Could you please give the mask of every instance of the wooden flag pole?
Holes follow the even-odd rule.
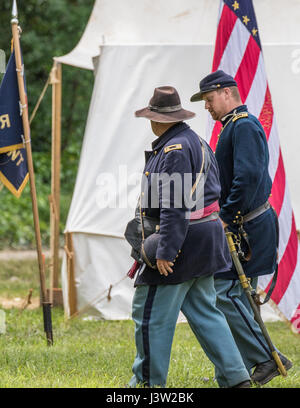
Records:
[[[55,61],[50,76],[50,82],[52,86],[52,167],[51,172],[52,176],[51,181],[51,188],[50,205],[51,209],[50,214],[51,240],[51,254],[50,277],[50,300],[53,306],[61,304],[61,291],[58,287],[59,253],[59,234],[60,212],[60,172],[61,150],[61,110],[62,88],[62,69],[61,64]]]
[[[47,341],[48,345],[54,344],[53,343],[51,317],[51,305],[47,300],[47,296],[45,272],[45,263],[43,258],[41,240],[39,218],[36,193],[35,181],[30,138],[30,128],[28,114],[28,108],[27,97],[25,89],[23,68],[19,37],[19,32],[17,14],[17,8],[16,1],[14,0],[13,5],[13,11],[12,13],[13,17],[11,21],[16,64],[18,84],[20,100],[22,112],[22,117],[25,145],[27,157],[27,163],[30,181],[31,197],[36,240],[38,260],[40,281],[41,295],[44,318],[44,327],[47,337]]]

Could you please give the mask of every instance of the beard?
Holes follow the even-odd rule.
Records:
[[[209,111],[210,114],[213,120],[215,120],[215,121],[219,119],[219,115],[214,111]]]

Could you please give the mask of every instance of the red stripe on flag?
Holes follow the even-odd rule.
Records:
[[[259,120],[263,127],[266,134],[267,141],[269,138],[273,122],[273,118],[274,114],[273,109],[271,96],[269,88],[269,86],[267,85],[265,97],[263,107],[260,114],[259,119]]]
[[[295,270],[297,262],[298,244],[298,239],[297,235],[295,222],[294,215],[292,215],[292,227],[291,232],[287,246],[283,256],[279,264],[278,277],[275,288],[272,294],[271,299],[277,304],[279,303],[288,287]],[[265,290],[266,293],[271,285],[271,281],[268,286]]]
[[[285,172],[282,155],[281,150],[280,150],[279,154],[278,165],[273,183],[272,190],[272,195],[269,199],[269,200],[271,204],[274,208],[279,217],[284,197],[286,181]]]
[[[300,304],[299,304],[296,310],[296,311],[291,319],[291,323],[292,323],[294,327],[296,332],[299,333],[300,333]]]
[[[255,40],[250,36],[243,58],[236,74],[235,79],[238,85],[242,101],[245,101],[251,88],[252,83],[255,76],[258,64],[260,53],[260,49]]]
[[[223,9],[220,19],[217,32],[216,43],[214,55],[213,60],[213,65],[212,72],[216,71],[218,68],[225,49],[237,19],[236,15],[225,3]]]

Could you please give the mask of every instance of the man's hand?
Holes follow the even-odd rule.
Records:
[[[173,262],[159,259],[157,259],[157,263],[156,261],[157,267],[161,275],[169,276],[168,275],[169,273],[173,273],[171,266],[175,265],[174,264]]]

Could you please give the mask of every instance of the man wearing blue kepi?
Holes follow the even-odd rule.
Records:
[[[220,169],[221,196],[219,201],[221,209],[219,215],[224,227],[236,234],[240,243],[239,253],[246,276],[251,279],[251,284],[254,289],[257,285],[258,275],[271,274],[277,269],[278,225],[276,212],[270,205],[268,201],[271,192],[272,182],[268,172],[269,156],[267,141],[263,128],[257,118],[247,111],[247,106],[242,104],[236,81],[222,70],[217,70],[200,81],[200,90],[190,98],[192,102],[205,100],[205,107],[211,115],[213,119],[222,123],[222,127],[216,149],[215,156]],[[255,320],[248,301],[240,284],[234,264],[231,270],[225,273],[216,273],[215,278],[215,286],[217,293],[217,306],[222,310],[226,317],[245,364],[249,372],[255,367],[251,380],[261,385],[265,384],[279,373],[260,328]],[[279,354],[283,364],[287,370],[293,365],[285,356]]]
[[[139,211],[142,223],[150,218],[158,221],[160,231],[151,235],[143,242],[140,265],[135,283],[136,290],[134,295],[132,316],[135,323],[135,336],[137,353],[133,366],[133,376],[129,384],[132,388],[138,385],[153,387],[166,385],[172,342],[180,309],[186,317],[193,331],[206,354],[215,366],[218,373],[217,381],[220,387],[250,388],[250,377],[235,343],[229,327],[223,314],[216,306],[216,295],[213,277],[215,273],[227,271],[231,266],[230,256],[221,222],[218,218],[218,201],[220,190],[218,170],[214,155],[210,147],[191,130],[184,120],[192,118],[195,114],[182,108],[179,96],[175,88],[168,86],[156,88],[148,106],[134,113],[138,117],[150,119],[153,133],[158,137],[152,144],[152,150],[145,152],[146,162],[143,175],[141,198]]]

